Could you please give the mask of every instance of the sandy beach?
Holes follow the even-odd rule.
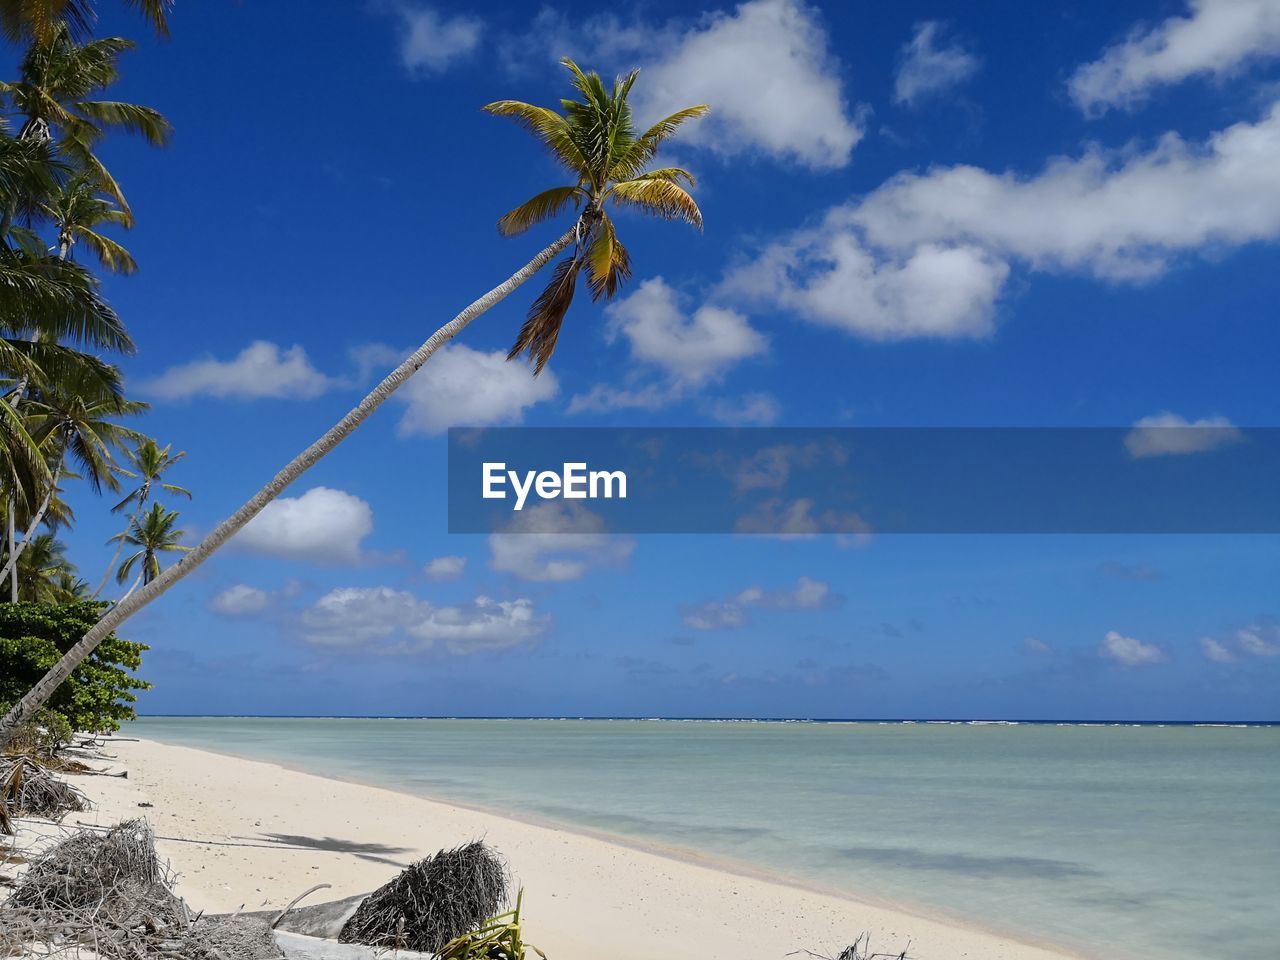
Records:
[[[525,887],[526,935],[554,960],[651,960],[657,956],[675,960],[764,960],[806,949],[833,955],[863,931],[869,931],[875,948],[896,953],[910,946],[910,956],[928,960],[1063,960],[1073,954],[884,904],[866,902],[746,874],[672,851],[649,850],[584,834],[361,784],[326,778],[268,763],[153,742],[110,741],[111,770],[128,770],[128,778],[77,777],[96,808],[67,818],[64,828],[80,823],[104,825],[145,815],[161,839],[158,847],[179,874],[178,890],[193,907],[213,912],[280,907],[314,883],[332,884],[307,902],[344,897],[376,888],[413,860],[472,838],[484,837],[508,859],[517,882]]]

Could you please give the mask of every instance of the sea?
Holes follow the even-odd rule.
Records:
[[[682,851],[796,883],[952,917],[1107,960],[1186,960],[1280,956],[1280,726],[1232,724],[1069,724],[962,721],[776,721],[623,719],[379,719],[144,717],[125,732],[156,740],[279,762],[298,768]]]

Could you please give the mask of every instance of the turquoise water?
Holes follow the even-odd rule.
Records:
[[[992,927],[1063,944],[1094,956],[1179,960],[1277,956],[1280,924],[1280,728],[747,722],[144,718],[132,728],[139,736],[267,759],[433,797],[515,811],[636,839],[671,844],[750,864],[804,882],[956,912]]]

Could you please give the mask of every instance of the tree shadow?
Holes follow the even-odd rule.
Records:
[[[413,848],[376,843],[359,842],[329,837],[320,838],[301,835],[274,833],[265,833],[259,835],[282,844],[329,852],[347,853],[369,861],[403,868],[409,865],[390,858],[391,855],[407,853]]]

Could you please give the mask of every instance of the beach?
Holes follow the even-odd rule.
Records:
[[[331,884],[306,902],[340,898],[375,889],[414,859],[480,836],[502,852],[525,895],[526,935],[553,960],[649,960],[770,959],[806,949],[833,956],[865,930],[875,949],[931,960],[1058,960],[1075,955],[1054,947],[1024,942],[951,919],[920,915],[911,910],[783,883],[675,851],[663,851],[367,785],[323,777],[273,764],[158,742],[117,740],[106,743],[110,770],[127,770],[128,778],[76,777],[95,809],[67,817],[63,829],[82,823],[102,826],[145,815],[160,838],[158,846],[178,874],[177,890],[195,909],[214,912],[279,908],[316,883]]]

